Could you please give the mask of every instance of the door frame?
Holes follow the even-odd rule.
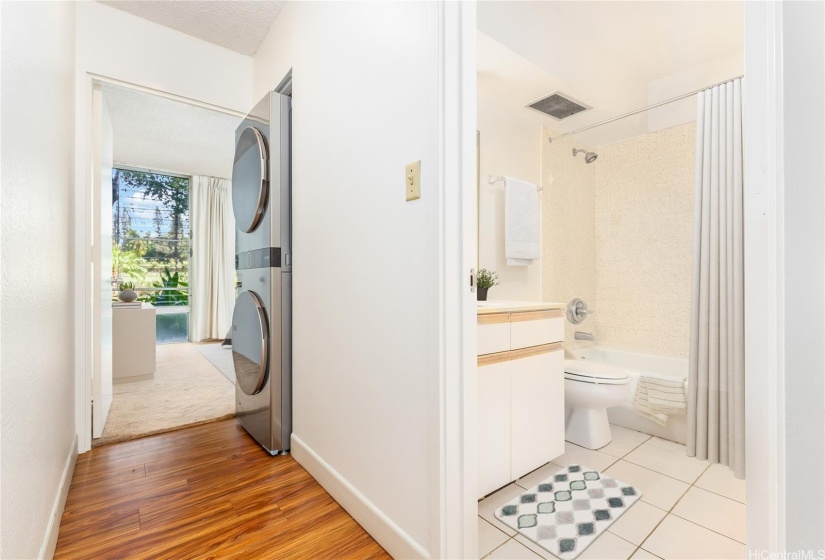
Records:
[[[92,379],[94,351],[99,345],[93,345],[92,322],[92,286],[92,256],[95,244],[91,223],[92,213],[91,207],[93,192],[93,100],[92,93],[95,86],[107,84],[162,97],[168,99],[242,118],[244,114],[234,110],[163,91],[150,87],[89,72],[81,72],[77,77],[75,88],[75,186],[72,213],[73,240],[71,260],[74,270],[74,317],[75,421],[78,439],[78,453],[90,451],[92,443]]]
[[[745,79],[743,91],[744,114],[754,116],[744,124],[746,189],[744,193],[745,263],[746,364],[748,379],[746,389],[747,544],[749,551],[785,551],[784,361],[784,319],[783,296],[784,270],[782,207],[783,191],[782,23],[781,2],[745,3]],[[463,481],[447,476],[454,484],[447,498],[446,539],[443,557],[476,558],[476,505],[474,491],[476,482],[475,403],[475,306],[470,310],[453,310],[453,319],[463,318],[461,338],[464,364],[460,388],[451,393],[448,385],[444,401],[452,415],[446,415],[447,466],[463,469]],[[446,174],[456,178],[470,173],[475,152],[474,130],[476,99],[474,39],[476,30],[475,2],[446,8],[446,43],[454,48],[453,61],[448,50],[444,70],[446,80],[455,79],[446,91],[460,90],[462,110],[452,135],[459,137],[461,156],[444,151]],[[469,215],[475,207],[475,184],[464,177],[464,228],[475,219]],[[476,248],[467,244],[476,234],[466,229],[462,265],[475,262]],[[463,512],[463,523],[454,519]],[[448,99],[444,110],[452,110]],[[462,231],[457,221],[455,231]],[[445,290],[449,298],[449,282]]]
[[[785,551],[785,479],[784,348],[784,250],[784,225],[782,219],[784,191],[783,171],[782,26],[781,2],[745,2],[745,73],[743,92],[743,129],[745,189],[744,196],[745,323],[746,407],[746,478],[747,546],[749,551]]]
[[[476,93],[476,1],[442,2],[440,9],[440,60],[441,86],[440,191],[442,214],[439,227],[441,272],[441,296],[440,309],[441,335],[439,389],[439,427],[437,487],[433,491],[432,556],[442,558],[477,558],[477,477],[476,300],[470,272],[477,266]]]

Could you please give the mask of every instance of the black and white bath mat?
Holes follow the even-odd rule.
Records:
[[[562,469],[546,480],[522,494],[496,510],[495,514],[497,518],[549,552],[565,560],[573,560],[578,556],[641,497],[641,490],[592,469],[577,465],[572,465]]]

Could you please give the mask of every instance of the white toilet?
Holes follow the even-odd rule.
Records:
[[[607,413],[607,408],[621,404],[629,395],[629,376],[622,370],[603,363],[580,360],[565,360],[565,405],[567,409],[565,440],[590,449],[597,449],[609,444],[612,438]]]

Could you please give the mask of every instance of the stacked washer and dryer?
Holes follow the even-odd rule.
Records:
[[[236,382],[236,416],[248,433],[272,455],[289,451],[292,415],[291,368],[291,172],[290,167],[291,129],[291,97],[272,91],[253,108],[236,130],[232,188],[232,198],[236,227],[236,255],[235,260],[237,297],[233,314],[231,336]]]

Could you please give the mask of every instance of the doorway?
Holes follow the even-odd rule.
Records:
[[[93,172],[93,284],[92,335],[91,419],[93,447],[227,418],[234,415],[234,375],[230,349],[221,345],[230,327],[234,293],[234,224],[231,207],[231,176],[234,132],[240,121],[240,116],[118,84],[94,83],[92,128]]]

